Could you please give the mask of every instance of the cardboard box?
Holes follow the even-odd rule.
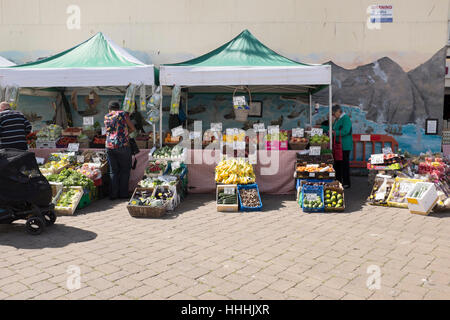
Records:
[[[428,215],[434,207],[438,200],[438,196],[436,188],[433,183],[423,182],[418,182],[412,190],[408,193],[407,197],[408,207],[411,213],[415,214]],[[417,191],[422,188],[426,188],[419,198],[414,196]]]

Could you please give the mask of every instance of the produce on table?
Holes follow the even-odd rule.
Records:
[[[339,192],[330,190],[328,189],[329,190],[325,190],[325,204],[326,208],[343,208],[344,204],[344,201],[343,194]]]
[[[310,165],[297,165],[297,172],[306,172],[311,173],[322,172],[326,172],[331,173],[335,172],[334,168],[330,166],[322,166],[316,165],[318,166]]]
[[[82,128],[74,127],[70,127],[66,129],[62,132],[62,135],[71,136],[78,136],[82,133],[83,129]]]
[[[265,137],[266,141],[278,141],[282,142],[283,141],[289,141],[288,132],[284,130],[282,130],[277,133],[278,134],[272,133],[274,134],[267,134]]]
[[[63,160],[56,161],[52,161],[48,162],[42,166],[40,166],[40,171],[41,169],[42,174],[54,173],[58,172],[63,168],[67,167],[69,164],[68,160],[66,159],[61,159]]]
[[[84,175],[72,169],[63,169],[60,174],[54,174],[47,177],[47,180],[53,182],[58,182],[63,183],[63,187],[79,186],[90,191],[95,190],[95,186],[93,181]]]
[[[259,195],[256,189],[246,189],[244,188],[239,190],[242,204],[243,206],[251,208],[256,208],[260,206],[261,206]]]
[[[152,155],[153,158],[157,159],[161,159],[176,160],[181,158],[184,152],[184,150],[181,146],[177,146],[173,147],[165,146],[165,147],[155,150],[153,154]]]
[[[37,134],[38,141],[54,141],[58,140],[61,136],[62,132],[62,128],[59,125],[51,124],[52,125],[44,126]]]
[[[76,171],[82,174],[92,180],[95,181],[101,178],[102,177],[101,172],[99,169],[98,165],[89,163],[85,163]]]
[[[83,152],[84,161],[86,162],[93,163],[99,162],[100,163],[106,163],[107,161],[107,157],[105,152],[103,151],[99,151],[87,150]]]
[[[26,138],[27,139],[27,143],[30,148],[35,148],[36,146],[37,135],[36,132],[32,132],[28,134]]]
[[[62,137],[58,140],[57,145],[59,147],[67,148],[69,144],[77,143],[78,141],[79,140],[75,137],[71,137],[65,136],[67,137]]]
[[[76,189],[68,188],[63,191],[57,202],[56,207],[65,208],[69,208],[73,207],[74,203],[79,196],[81,192],[81,191]]]
[[[292,143],[307,143],[309,142],[308,138],[296,137],[292,137],[290,141]]]
[[[98,145],[105,145],[106,143],[106,136],[104,135],[96,135],[93,140],[93,144]]]
[[[167,168],[168,164],[166,161],[160,160],[153,160],[149,162],[145,172],[146,175],[163,174]]]
[[[164,143],[167,144],[176,144],[180,142],[181,141],[181,137],[174,137],[170,134],[172,133],[168,133],[165,139],[164,138]]]
[[[232,194],[226,194],[224,190],[220,190],[218,194],[218,199],[217,204],[228,205],[236,205],[238,202],[238,198],[236,193]]]
[[[310,138],[310,144],[313,145],[320,145],[331,142],[329,136],[325,135],[315,135]]]
[[[226,160],[222,160],[216,168],[215,180],[217,183],[230,184],[240,184],[242,185],[255,183],[256,177],[254,172],[253,167],[250,163],[242,159],[230,159]]]

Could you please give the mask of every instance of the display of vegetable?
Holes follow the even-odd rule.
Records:
[[[160,160],[153,160],[149,162],[145,172],[146,175],[163,174],[165,170],[166,170],[168,165],[166,161]]]
[[[159,149],[155,150],[153,154],[152,155],[153,158],[158,159],[163,159],[174,160],[178,159],[183,155],[184,151],[184,150],[181,146],[169,147],[171,146],[166,146]]]
[[[68,188],[63,191],[57,202],[56,207],[71,208],[74,204],[74,202],[77,198],[81,192],[80,190],[72,189],[73,188]]]
[[[267,134],[265,137],[266,141],[288,141],[289,137],[288,136],[288,132],[283,130],[281,131],[279,131],[276,135],[275,133],[271,134]]]
[[[158,199],[154,196],[153,195],[153,190],[143,190],[141,191],[136,191],[134,197],[130,200],[129,205],[134,206],[142,206],[157,207],[161,207],[165,204],[164,200]]]
[[[261,206],[261,204],[258,192],[256,189],[242,189],[238,192],[240,192],[241,201],[243,206],[250,208],[256,208],[260,206]]]
[[[325,204],[326,208],[342,208],[344,205],[344,201],[343,194],[339,192],[332,190],[334,191],[327,189],[329,190],[325,190]]]
[[[219,190],[217,204],[228,205],[236,205],[238,202],[238,198],[236,193],[232,194],[226,194],[224,190],[221,190],[220,192]]]
[[[51,124],[52,125],[44,126],[37,134],[38,141],[53,141],[58,140],[62,133],[62,129],[59,125]]]
[[[63,183],[64,187],[79,186],[90,191],[95,190],[95,186],[93,181],[84,175],[72,169],[63,169],[60,174],[56,174],[48,176],[46,180],[53,182],[58,182]]]

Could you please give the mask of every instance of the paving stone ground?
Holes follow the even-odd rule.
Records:
[[[79,216],[59,218],[56,225],[37,238],[25,234],[22,223],[0,227],[0,299],[336,299],[450,299],[450,213],[428,216],[412,215],[405,209],[374,207],[363,204],[368,192],[367,178],[354,178],[354,188],[346,193],[348,208],[344,214],[302,214],[292,196],[263,196],[264,212],[254,213],[216,213],[213,195],[190,195],[174,214],[160,220],[133,219],[128,215],[125,203],[102,200],[81,211]],[[380,289],[373,288],[377,281],[369,281],[377,275],[378,270],[381,275]],[[77,287],[76,268],[81,272],[79,289],[72,289]]]

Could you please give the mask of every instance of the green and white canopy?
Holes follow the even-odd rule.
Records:
[[[34,62],[7,68],[0,68],[0,82],[2,86],[15,85],[24,88],[71,87],[116,86],[126,86],[132,83],[150,85],[155,84],[154,66],[145,64],[134,57],[102,33],[98,33],[88,40],[68,50],[50,57]]]
[[[331,84],[331,67],[327,65],[311,65],[296,62],[280,55],[264,45],[246,29],[234,39],[213,51],[200,57],[182,63],[162,65],[160,69],[160,79],[161,85],[171,86],[175,85],[186,86],[240,86],[244,85],[255,86],[318,86]]]
[[[15,66],[15,64],[7,59],[3,57],[0,56],[0,67],[6,67]]]

